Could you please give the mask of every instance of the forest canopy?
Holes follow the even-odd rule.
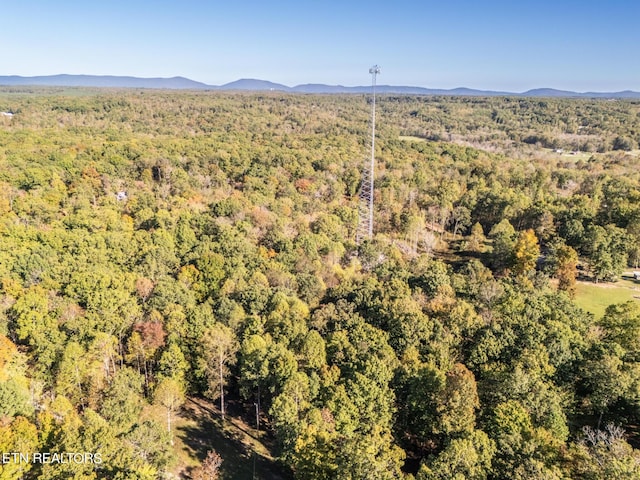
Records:
[[[629,100],[384,96],[378,98],[374,238],[355,244],[360,176],[370,137],[368,96],[121,90],[2,88],[0,110],[14,114],[0,118],[0,452],[99,452],[102,461],[64,464],[0,463],[0,479],[148,479],[217,474],[233,479],[224,452],[191,451],[191,464],[182,459],[179,431],[183,405],[190,399],[205,399],[222,424],[238,419],[258,428],[282,479],[640,479],[637,423],[640,418],[640,301],[610,304],[603,315],[593,315],[575,303],[576,278],[598,284],[614,281],[640,265],[640,102]]]

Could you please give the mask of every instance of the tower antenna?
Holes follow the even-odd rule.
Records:
[[[361,188],[359,196],[358,219],[358,226],[356,232],[356,242],[359,246],[363,240],[372,238],[373,232],[373,208],[374,186],[375,143],[375,131],[376,119],[375,115],[376,101],[376,77],[380,72],[380,68],[377,64],[369,68],[369,72],[372,76],[372,99],[371,122],[371,157],[369,161],[365,160],[362,172],[362,177]]]

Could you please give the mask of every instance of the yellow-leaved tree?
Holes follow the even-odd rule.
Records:
[[[535,268],[537,260],[540,254],[540,249],[537,237],[535,233],[532,229],[528,229],[519,233],[518,238],[514,247],[514,265],[513,270],[518,275],[525,275]]]

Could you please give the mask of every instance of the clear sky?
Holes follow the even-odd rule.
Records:
[[[58,73],[160,77],[183,76],[215,86],[242,78],[258,78],[292,86],[304,83],[369,85],[368,67],[376,63],[383,68],[377,83],[441,88],[464,87],[521,92],[533,88],[548,87],[578,91],[615,91],[628,89],[640,91],[640,4],[637,0],[581,1],[566,0],[450,1],[412,0],[349,1],[229,0],[0,0],[0,75],[49,75]]]

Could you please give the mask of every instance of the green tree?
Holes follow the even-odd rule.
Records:
[[[167,417],[167,431],[171,434],[171,425],[172,415],[181,407],[185,400],[185,393],[184,386],[177,381],[171,378],[164,378],[158,385],[154,393],[154,402],[159,405],[165,408]],[[171,439],[171,443],[173,446],[173,439]]]
[[[296,372],[284,385],[281,394],[274,398],[269,413],[272,420],[277,439],[278,439],[283,458],[289,461],[294,450],[295,443],[299,436],[307,413],[312,406],[311,402],[312,398],[312,386],[309,377],[303,372]]]
[[[34,357],[38,372],[45,378],[49,377],[51,368],[59,353],[64,341],[64,334],[60,331],[55,314],[50,308],[48,294],[39,285],[25,290],[24,294],[18,298],[11,308],[11,314],[15,323],[17,338],[29,345],[31,353]]]
[[[419,472],[416,476],[416,480],[484,480],[491,476],[491,462],[496,450],[495,443],[483,431],[473,430],[461,438],[453,439],[437,456],[431,457],[421,465]]]
[[[144,463],[135,463],[137,469],[144,471],[148,471],[148,465],[154,468],[156,477],[152,476],[150,478],[157,478],[158,470],[163,471],[174,459],[171,449],[172,441],[171,434],[161,426],[154,422],[145,419],[123,438],[126,442],[133,446],[133,456],[144,459]]]
[[[633,359],[640,360],[640,307],[636,301],[629,301],[624,303],[611,305],[606,308],[605,313],[599,324],[605,329],[604,342],[614,342],[623,348]]]
[[[492,474],[499,478],[508,478],[520,480],[535,478],[562,479],[563,475],[559,466],[560,442],[556,441],[544,428],[534,428],[528,413],[519,402],[511,400],[497,406],[494,412],[490,427],[490,435],[496,442],[496,451],[493,462]]]
[[[492,241],[493,247],[491,254],[491,260],[494,271],[501,272],[512,267],[514,260],[514,249],[516,241],[516,231],[507,219],[503,219],[498,224],[494,225],[489,233],[489,237]]]
[[[176,342],[170,341],[162,353],[158,362],[158,379],[167,378],[173,378],[177,381],[182,383],[186,382],[186,375],[189,365],[182,351]]]
[[[484,244],[486,240],[482,226],[478,221],[471,228],[471,232],[469,237],[467,241],[467,247],[471,252],[482,253],[484,252]]]
[[[274,340],[287,345],[291,344],[298,345],[307,333],[307,320],[309,316],[309,308],[305,303],[294,297],[288,297],[278,291],[271,299],[269,309],[270,311],[266,317],[265,330],[271,334]]]
[[[213,327],[207,330],[203,338],[203,353],[202,360],[205,364],[204,367],[206,374],[209,388],[208,393],[214,400],[220,398],[220,406],[221,416],[224,421],[225,414],[225,403],[224,388],[229,371],[229,365],[235,364],[236,356],[238,349],[238,343],[232,330],[221,323],[216,323]]]
[[[627,137],[618,136],[613,139],[612,145],[612,150],[619,150],[630,151],[637,147],[637,142],[635,142],[631,139]]]
[[[320,334],[317,330],[310,330],[305,336],[300,347],[301,361],[302,365],[310,369],[319,369],[326,364],[326,343]]]
[[[17,346],[6,337],[0,334],[0,417],[10,418],[19,415],[30,417],[33,412],[32,392],[30,392],[30,383],[27,377],[27,359],[25,355],[18,350]]]
[[[640,265],[640,214],[636,219],[631,221],[627,227],[627,232],[629,240],[628,243],[628,250],[629,264],[637,269]]]
[[[455,364],[450,372],[445,373],[429,365],[423,365],[412,372],[407,370],[406,377],[401,380],[403,389],[399,390],[407,397],[400,397],[399,425],[409,438],[413,438],[416,447],[424,448],[431,443],[441,446],[451,439],[460,437],[472,431],[475,425],[475,411],[480,406],[474,375],[462,364]]]
[[[480,406],[474,375],[467,367],[462,364],[458,363],[453,366],[451,371],[447,372],[444,389],[439,400],[441,413],[440,430],[448,436],[456,436],[472,431],[475,425],[475,412]]]
[[[118,432],[128,432],[138,421],[143,408],[143,379],[139,374],[129,367],[125,367],[118,370],[105,390],[100,413],[111,425]]]
[[[56,393],[64,396],[77,405],[85,406],[87,400],[87,396],[85,391],[87,379],[86,351],[81,345],[76,342],[70,341],[65,348],[60,363],[57,377],[56,378]]]
[[[601,280],[608,281],[614,281],[626,266],[628,258],[627,253],[627,241],[626,232],[622,229],[613,225],[606,225],[605,227],[594,225],[588,231],[589,244],[588,251],[590,267],[596,282]]]
[[[272,342],[270,336],[257,334],[253,334],[246,337],[242,342],[239,353],[241,392],[244,398],[249,398],[254,395],[257,403],[260,404],[260,389],[265,386],[266,381],[269,374],[269,364],[267,354],[269,346]]]
[[[302,425],[302,431],[296,442],[292,462],[296,478],[303,480],[329,480],[337,478],[339,466],[335,447],[338,436],[335,430],[335,424],[332,414],[326,409],[312,411],[306,423]]]

